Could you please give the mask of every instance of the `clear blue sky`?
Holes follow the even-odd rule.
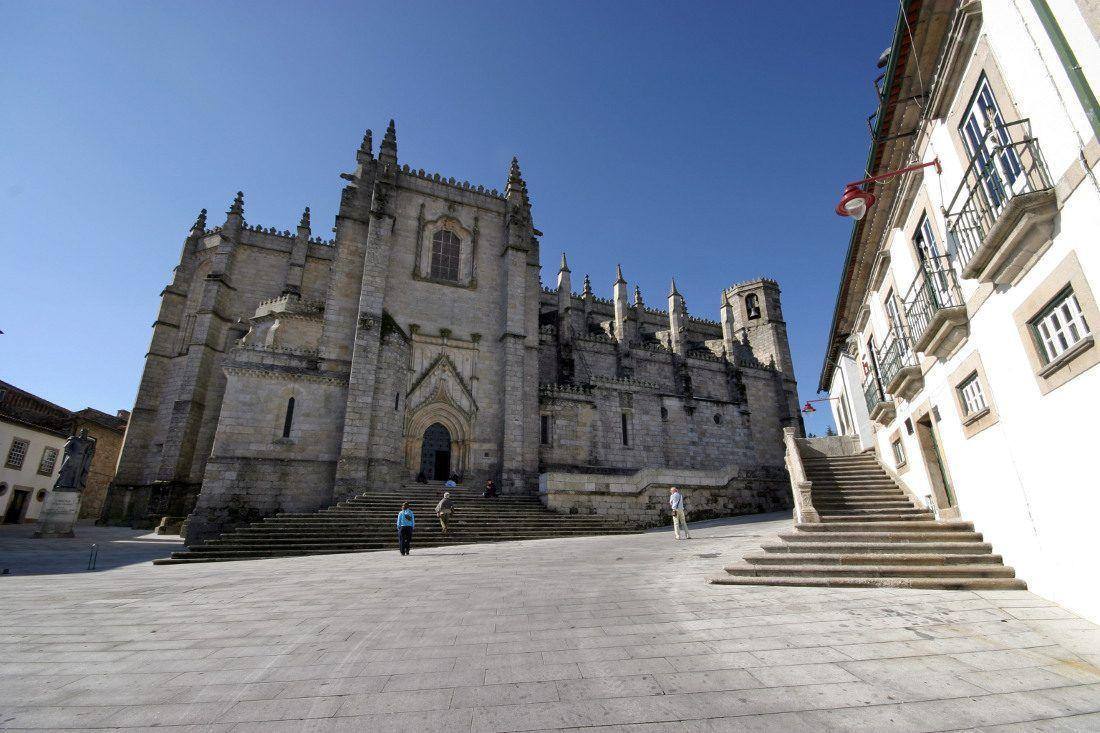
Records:
[[[672,275],[695,315],[717,320],[720,291],[730,283],[767,274],[780,282],[802,400],[813,398],[851,223],[831,211],[846,181],[860,178],[870,140],[864,118],[874,110],[875,61],[890,41],[898,4],[880,0],[682,3],[600,2],[264,2],[0,2],[0,212],[4,278],[0,282],[0,378],[70,408],[131,408],[158,305],[196,211],[206,207],[217,225],[236,190],[243,189],[248,222],[292,230],[304,205],[312,206],[314,232],[329,236],[345,171],[352,170],[363,129],[372,127],[378,141],[390,116],[397,119],[399,159],[415,167],[503,189],[511,155],[520,156],[543,238],[543,282],[553,282],[560,250],[568,251],[576,285],[587,271],[598,294],[609,296],[617,261],[652,306],[663,307]],[[809,431],[824,431],[827,408],[808,420]]]

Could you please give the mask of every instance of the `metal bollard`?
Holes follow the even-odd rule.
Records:
[[[90,547],[90,552],[88,561],[87,570],[94,570],[95,568],[98,557],[98,549],[97,544],[92,544]]]

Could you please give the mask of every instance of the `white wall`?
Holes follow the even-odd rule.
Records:
[[[970,317],[968,340],[946,360],[921,358],[925,387],[909,402],[895,398],[897,417],[887,426],[874,426],[874,444],[883,463],[895,467],[889,439],[899,431],[909,463],[900,477],[919,497],[933,493],[915,434],[909,435],[903,422],[917,411],[937,406],[941,418],[937,426],[961,517],[972,521],[1031,589],[1093,619],[1100,620],[1100,585],[1094,578],[1099,553],[1093,523],[1100,515],[1100,475],[1094,457],[1100,442],[1095,407],[1100,401],[1100,365],[1089,369],[1043,395],[1013,315],[1072,250],[1094,295],[1100,294],[1100,192],[1094,178],[1087,175],[1072,192],[1063,185],[1052,245],[1016,284],[996,286],[983,302],[978,281],[959,279]],[[1022,117],[1029,118],[1053,181],[1057,184],[1080,161],[1083,149],[1095,152],[1097,144],[1084,112],[1029,2],[983,2],[983,33]],[[941,207],[949,203],[968,161],[959,157],[955,126],[935,120],[922,158],[941,158],[943,176],[927,171],[911,210],[903,213],[886,243],[891,255],[890,271],[879,291],[869,295],[870,319],[858,337],[862,345],[872,330],[880,346],[886,329],[882,298],[891,280],[902,296],[917,272],[917,258],[909,237],[922,211],[930,213],[942,244],[946,227]],[[967,438],[956,403],[952,375],[975,352],[980,353],[990,399],[996,407],[997,422]],[[1096,92],[1100,94],[1100,50],[1072,1],[1048,0]],[[831,395],[845,388],[852,375],[842,368],[833,371]],[[954,105],[965,104],[973,89],[960,89]],[[1094,335],[1100,337],[1100,323],[1089,323]]]
[[[0,498],[0,519],[2,519],[17,489],[29,490],[31,494],[24,517],[25,521],[34,521],[45,505],[36,498],[39,489],[51,490],[60,466],[65,439],[16,424],[0,420],[0,484],[6,485],[7,489]],[[29,440],[30,444],[22,467],[19,471],[4,466],[14,438]],[[51,475],[45,476],[38,474],[38,470],[44,449],[49,446],[58,449],[58,457]]]

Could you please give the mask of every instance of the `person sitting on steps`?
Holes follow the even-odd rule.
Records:
[[[494,481],[492,479],[486,480],[485,491],[482,496],[485,498],[491,498],[496,497],[496,489]]]

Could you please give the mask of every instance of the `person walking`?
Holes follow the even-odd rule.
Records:
[[[397,526],[399,546],[399,551],[401,555],[410,555],[413,528],[415,527],[415,519],[413,511],[409,508],[410,506],[409,502],[404,502],[397,516]]]
[[[670,488],[670,505],[672,513],[673,526],[675,534],[677,540],[682,540],[691,539],[688,529],[684,507],[683,497],[677,485]],[[681,530],[684,536],[681,538]]]
[[[443,534],[448,534],[448,522],[452,515],[454,508],[454,504],[450,497],[450,492],[445,492],[442,499],[437,504],[435,511],[440,523]]]

